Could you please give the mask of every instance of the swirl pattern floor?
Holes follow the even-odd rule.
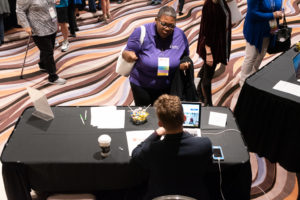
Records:
[[[19,79],[25,53],[27,39],[21,37],[17,40],[6,43],[0,47],[0,147],[4,145],[13,130],[17,120],[25,108],[32,105],[26,90],[27,86],[33,87],[45,93],[51,106],[86,106],[109,105],[133,105],[133,99],[128,80],[115,73],[116,61],[119,53],[133,29],[143,24],[154,21],[155,16],[161,5],[151,6],[148,1],[142,0],[132,0],[121,4],[111,3],[111,12],[113,19],[109,24],[98,22],[96,17],[92,16],[78,19],[79,31],[76,38],[70,38],[70,49],[66,52],[61,52],[60,47],[55,50],[55,59],[59,75],[69,81],[63,86],[52,85],[47,82],[47,75],[40,72],[38,67],[39,57],[39,50],[31,40],[24,70],[24,79]],[[253,176],[253,181],[251,195],[252,199],[296,200],[298,193],[298,185],[295,174],[286,171],[277,164],[273,164],[251,152],[251,161]],[[244,19],[232,28],[232,49],[230,61],[226,67],[218,65],[212,85],[214,105],[226,106],[234,110],[240,89],[238,84],[240,68],[244,58],[245,41],[242,34]],[[196,75],[202,64],[202,59],[195,53],[197,45],[202,9],[204,1],[186,0],[182,16],[178,17],[177,26],[184,31],[190,44],[190,56],[194,62]],[[292,45],[300,40],[300,25],[299,6],[300,0],[284,0],[288,25],[293,28],[292,37]],[[246,0],[240,0],[238,6],[244,18],[247,11],[247,5]],[[279,55],[266,55],[261,67],[272,60]],[[166,0],[162,3],[176,7],[176,0]],[[60,32],[56,37],[61,43],[62,39]],[[8,33],[7,37],[23,33]]]

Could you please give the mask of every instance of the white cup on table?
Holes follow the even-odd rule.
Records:
[[[106,157],[110,154],[110,150],[111,138],[109,135],[105,134],[101,135],[98,138],[98,142],[101,149],[101,156]]]

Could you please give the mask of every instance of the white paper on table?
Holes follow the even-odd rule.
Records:
[[[300,85],[295,84],[281,80],[273,87],[273,89],[283,92],[288,93],[294,95],[298,97],[300,97]]]
[[[33,103],[35,110],[32,114],[35,116],[47,121],[54,119],[54,115],[49,104],[45,94],[42,92],[36,89],[31,87],[27,87],[27,90],[29,94],[30,98]]]
[[[227,114],[225,113],[214,112],[210,112],[208,124],[217,126],[224,127],[226,126],[227,118]]]
[[[108,106],[106,107],[92,107],[91,110],[91,125],[93,126],[97,126],[98,128],[107,129],[117,129],[124,128],[125,120],[125,110],[116,110],[116,107],[114,106]]]
[[[140,131],[128,131],[126,132],[127,142],[128,146],[129,156],[131,156],[133,149],[142,142],[150,135],[155,131],[153,130],[144,130]]]

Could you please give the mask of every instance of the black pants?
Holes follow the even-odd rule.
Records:
[[[163,94],[168,94],[170,93],[169,91],[171,90],[167,89],[163,90],[164,89],[157,90],[148,88],[144,88],[136,85],[132,83],[130,83],[134,99],[136,107],[137,106],[148,106],[149,104],[153,105],[155,100],[160,96]]]
[[[185,0],[179,0],[179,11],[181,14],[184,6]]]
[[[197,90],[199,94],[200,100],[206,105],[213,106],[212,102],[211,83],[213,77],[215,72],[216,64],[214,64],[211,66],[210,66],[205,63],[204,63],[198,75],[201,79],[198,85]]]
[[[75,34],[75,32],[77,28],[77,26],[75,14],[75,5],[73,0],[69,0],[68,13],[68,20],[70,31],[71,34]]]
[[[53,33],[55,34],[44,36],[33,36],[33,40],[37,47],[39,48],[40,52],[40,60],[39,64],[40,68],[46,69],[49,74],[48,80],[51,82],[52,82],[59,78],[58,77],[56,73],[56,65],[54,59],[54,49],[56,33]]]

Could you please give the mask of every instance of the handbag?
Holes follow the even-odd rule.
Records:
[[[279,24],[278,29],[271,37],[268,47],[267,51],[269,54],[273,54],[286,51],[290,48],[291,44],[291,36],[292,28],[288,27],[287,24],[285,16],[285,14],[284,13],[283,22],[282,24]]]
[[[135,62],[128,62],[123,58],[122,54],[126,47],[126,44],[121,51],[118,58],[116,68],[116,73],[117,73],[123,76],[129,76],[132,69],[135,64]],[[142,25],[141,28],[140,43],[142,46],[146,33],[145,26]]]
[[[236,0],[228,0],[227,3],[228,6],[230,10],[231,14],[231,18],[232,24],[235,24],[240,22],[243,18],[241,12],[238,7]]]

